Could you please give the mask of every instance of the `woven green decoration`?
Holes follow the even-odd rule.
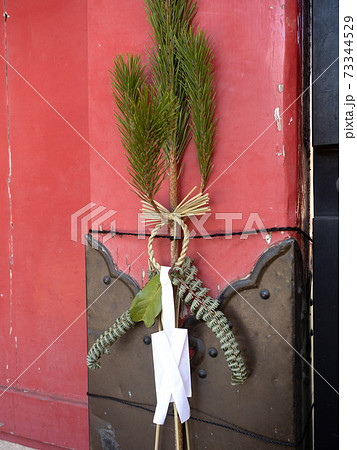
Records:
[[[218,300],[214,299],[207,295],[209,290],[202,286],[202,282],[197,276],[198,269],[190,258],[186,256],[184,264],[180,267],[175,267],[170,276],[173,285],[177,287],[177,295],[191,309],[192,313],[196,315],[196,319],[204,321],[206,325],[210,328],[217,338],[224,353],[228,366],[232,372],[231,383],[234,385],[242,385],[248,376],[235,338],[228,325],[227,319],[222,311],[218,310],[220,304]],[[131,320],[128,310],[123,315],[119,317],[111,327],[99,337],[93,345],[88,353],[87,361],[88,367],[94,369],[100,367],[98,361],[102,354],[108,353],[107,348],[111,345],[127,331],[136,324]]]

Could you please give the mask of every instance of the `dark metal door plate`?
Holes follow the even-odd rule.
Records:
[[[221,307],[230,321],[232,329],[239,343],[249,374],[248,380],[238,388],[230,384],[230,372],[216,338],[206,326],[192,317],[186,321],[194,354],[191,365],[193,396],[190,400],[192,418],[189,423],[191,449],[229,449],[260,450],[286,447],[311,450],[311,370],[307,362],[310,358],[309,309],[305,294],[301,256],[298,244],[292,237],[266,249],[248,277],[231,283],[220,295]],[[140,324],[130,330],[110,348],[111,355],[101,357],[102,370],[89,371],[89,398],[90,450],[131,449],[151,449],[154,443],[155,427],[152,421],[156,400],[155,395],[150,334],[155,331]],[[88,324],[88,347],[123,312],[128,308],[139,287],[134,280],[116,269],[106,248],[89,236],[86,248]],[[173,448],[174,437],[173,420],[169,415],[160,433],[160,449]]]

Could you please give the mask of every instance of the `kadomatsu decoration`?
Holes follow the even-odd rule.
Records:
[[[122,314],[95,342],[88,352],[87,364],[92,370],[100,367],[98,361],[103,353],[110,353],[107,348],[138,322],[143,320],[147,327],[151,327],[160,314],[162,306],[160,275],[161,268],[154,258],[153,241],[160,227],[169,224],[171,236],[176,236],[176,228],[180,227],[183,232],[182,250],[179,255],[178,239],[171,240],[171,261],[170,280],[176,291],[176,328],[178,324],[180,305],[187,304],[198,320],[202,319],[217,337],[232,373],[232,384],[242,384],[247,376],[237,343],[224,315],[218,308],[219,302],[208,296],[208,290],[197,277],[197,269],[191,259],[186,256],[189,240],[189,231],[185,222],[189,216],[206,214],[210,210],[208,193],[203,193],[212,168],[212,156],[215,140],[215,93],[213,85],[213,56],[209,37],[193,21],[197,11],[196,2],[191,0],[145,0],[147,15],[152,28],[152,47],[148,50],[151,74],[139,55],[116,56],[111,74],[113,93],[116,105],[115,115],[128,162],[132,188],[142,201],[142,211],[147,223],[155,226],[148,241],[150,280],[134,299],[130,309]],[[179,203],[177,184],[182,168],[182,159],[191,138],[194,142],[201,177],[198,194],[193,195],[196,186]],[[160,204],[155,198],[166,176],[169,176],[169,209]]]

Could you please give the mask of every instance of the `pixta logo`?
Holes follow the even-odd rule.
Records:
[[[85,236],[88,232],[90,227],[94,230],[101,230],[103,225],[105,224],[105,229],[115,231],[116,227],[116,221],[115,219],[108,223],[108,221],[118,212],[112,209],[107,210],[107,208],[103,206],[97,206],[95,202],[91,202],[86,205],[71,215],[71,240],[85,244]],[[105,242],[111,238],[111,234],[103,236],[102,242]]]
[[[254,212],[248,214],[227,212],[227,213],[216,212],[216,213],[207,213],[198,217],[194,216],[188,217],[186,222],[190,229],[190,238],[195,238],[211,239],[215,236],[219,236],[229,240],[236,234],[239,234],[239,239],[246,240],[251,235],[260,234],[263,239],[270,243],[271,233],[267,233],[266,228],[261,218],[258,213]],[[106,208],[105,206],[98,206],[95,202],[90,202],[71,215],[71,240],[85,244],[85,236],[88,232],[90,228],[96,232],[105,231],[101,236],[101,242],[103,243],[112,238],[116,231],[116,221],[113,217],[117,214],[116,210]],[[138,213],[137,228],[136,232],[138,240],[147,239],[147,234],[151,232],[154,227],[146,222],[144,215]],[[206,230],[207,222],[209,218],[213,219],[216,224],[213,228],[219,230],[217,233]],[[170,233],[167,224],[160,229],[160,234],[165,235]],[[176,237],[180,239],[182,233],[181,226],[176,227]],[[209,228],[212,228],[212,221]]]
[[[231,239],[238,229],[239,231],[239,237],[242,241],[248,239],[249,235],[260,234],[263,239],[270,243],[270,237],[262,220],[258,213],[252,212],[245,216],[239,212],[231,213],[233,212],[221,213],[207,213],[198,217],[194,216],[188,217],[187,224],[190,229],[190,238],[200,237],[208,240],[217,235],[229,240]],[[138,239],[146,239],[145,233],[150,232],[152,227],[147,229],[144,214],[138,214],[138,221],[137,225],[138,233]],[[217,223],[216,229],[221,230],[219,233],[208,232],[206,228],[206,221],[212,217]],[[169,234],[168,226],[160,228],[160,234]],[[181,227],[176,227],[176,238],[181,237],[182,232]]]

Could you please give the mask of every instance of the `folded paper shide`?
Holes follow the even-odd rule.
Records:
[[[188,340],[188,333],[187,329],[175,328],[175,316],[173,290],[169,274],[170,267],[165,266],[161,266],[160,276],[160,280],[162,288],[162,318],[163,330],[151,335],[153,355],[157,404],[154,417],[153,422],[157,424],[163,424],[167,414],[168,407],[170,402],[174,401],[182,424],[190,418],[190,407],[187,397],[191,397],[191,383]]]

